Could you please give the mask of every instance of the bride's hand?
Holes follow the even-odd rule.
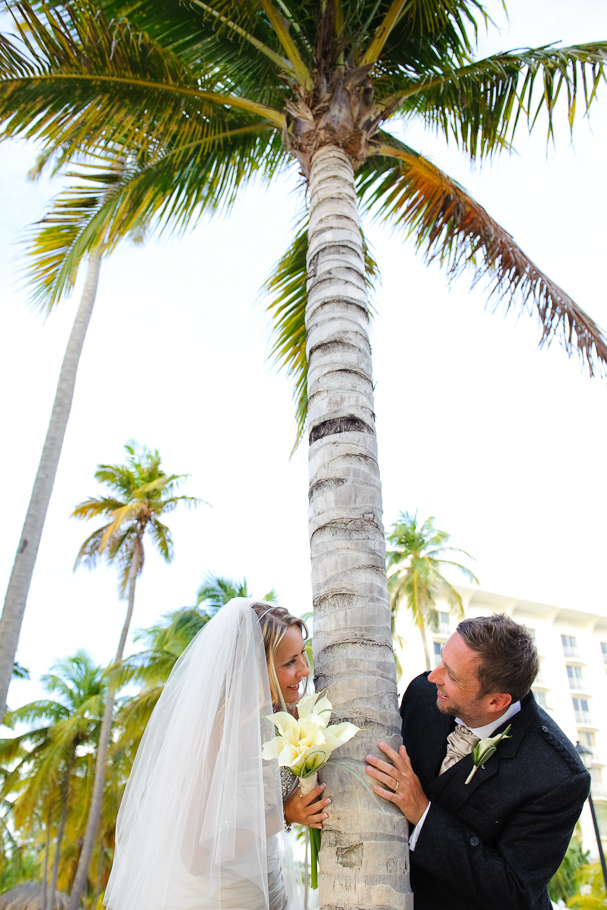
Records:
[[[299,788],[284,804],[284,814],[287,824],[297,824],[322,829],[322,822],[328,817],[324,810],[331,802],[330,798],[320,799],[326,785],[321,784],[302,797]]]

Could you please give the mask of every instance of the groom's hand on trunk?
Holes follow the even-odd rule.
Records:
[[[368,763],[367,773],[382,785],[373,785],[373,791],[379,796],[395,804],[412,824],[417,824],[427,808],[429,801],[422,788],[419,779],[413,770],[404,745],[397,752],[385,743],[379,741],[378,746],[390,760],[392,764],[370,755],[365,756]]]

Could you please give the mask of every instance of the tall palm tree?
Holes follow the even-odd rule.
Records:
[[[0,621],[0,717],[4,714],[11,675],[11,669],[17,650],[20,631],[45,520],[55,479],[72,403],[78,367],[96,296],[101,258],[101,250],[95,249],[91,253],[86,277],[79,305],[70,334],[62,363],[46,436],[28,507],[10,577]]]
[[[463,574],[468,581],[478,583],[476,576],[465,566],[446,557],[453,554],[461,554],[471,559],[466,551],[449,545],[450,535],[434,527],[434,518],[430,517],[420,524],[416,514],[403,512],[386,537],[388,543],[393,549],[387,551],[388,582],[393,630],[399,608],[404,603],[421,635],[427,670],[432,670],[426,635],[426,628],[438,631],[438,619],[437,600],[442,598],[456,617],[463,618],[464,613],[461,595],[442,573],[445,568],[454,569]]]
[[[88,499],[80,503],[73,512],[73,516],[84,520],[107,519],[106,523],[94,531],[81,546],[76,563],[94,567],[100,558],[118,566],[120,595],[127,598],[127,609],[114,661],[114,668],[121,664],[134,606],[136,583],[144,564],[144,538],[147,533],[166,563],[172,562],[174,552],[171,531],[160,519],[181,504],[197,506],[202,500],[175,492],[188,475],[165,474],[159,452],[129,442],[125,447],[127,457],[124,465],[100,464],[94,477],[108,488],[108,494]],[[115,696],[118,678],[115,672],[110,675],[95,764],[95,776],[86,830],[70,900],[70,910],[76,910],[84,890],[101,815]]]
[[[374,416],[367,283],[359,214],[368,210],[408,233],[428,258],[437,257],[455,274],[470,267],[473,277],[489,276],[494,292],[539,314],[543,343],[558,337],[568,352],[577,349],[592,371],[607,360],[607,343],[595,323],[523,253],[511,236],[455,181],[399,138],[391,127],[417,119],[445,134],[473,158],[486,158],[510,147],[517,127],[534,127],[543,109],[551,129],[559,95],[570,121],[589,108],[604,77],[607,43],[519,50],[477,60],[473,52],[477,27],[489,21],[480,0],[243,0],[194,0],[184,5],[165,0],[76,0],[68,6],[21,3],[16,8],[25,22],[20,41],[3,38],[0,47],[0,116],[5,136],[25,136],[70,149],[75,154],[111,154],[113,141],[131,149],[133,165],[111,197],[82,214],[78,255],[85,255],[103,235],[110,247],[142,216],[158,215],[160,225],[180,229],[205,212],[230,206],[250,177],[268,180],[289,165],[303,172],[302,200],[307,226],[281,261],[284,280],[270,306],[275,326],[275,354],[295,379],[301,416],[307,421],[310,462],[309,519],[315,622],[316,678],[339,712],[366,730],[342,750],[342,757],[364,771],[364,757],[378,738],[396,736],[398,724]],[[330,833],[321,852],[322,902],[337,907],[379,904],[400,909],[411,904],[406,881],[406,824],[389,810],[357,812],[354,786],[337,765],[325,771],[334,795]]]
[[[26,732],[0,741],[0,762],[11,769],[2,783],[1,798],[13,797],[11,818],[16,828],[25,833],[31,832],[35,819],[41,815],[46,818],[47,836],[45,869],[48,863],[53,829],[55,833],[50,886],[47,890],[47,873],[44,877],[46,902],[44,910],[51,910],[54,904],[63,841],[70,805],[73,812],[75,791],[86,772],[86,753],[97,746],[107,685],[102,671],[85,652],[79,651],[72,657],[56,662],[51,673],[42,677],[42,685],[54,698],[38,700],[8,713],[7,724],[28,724]]]
[[[4,712],[10,679],[8,668],[16,653],[24,612],[71,410],[80,359],[96,300],[103,250],[102,235],[90,251],[83,289],[64,355],[45,439],[0,618],[0,717]],[[42,220],[30,230],[28,253],[36,264],[30,282],[32,302],[47,315],[53,310],[62,295],[74,289],[79,263],[68,255],[78,246],[79,216],[83,206],[90,209],[91,199],[98,190],[93,180],[92,186],[74,193],[69,188],[58,195]],[[124,156],[117,150],[113,161],[110,165],[104,192],[108,199],[113,191],[111,176],[119,174],[124,164]],[[34,180],[55,158],[49,148],[38,160],[30,175]],[[57,174],[64,156],[60,155],[52,170]],[[138,226],[137,237],[141,234],[142,226]],[[61,278],[57,282],[55,268]]]

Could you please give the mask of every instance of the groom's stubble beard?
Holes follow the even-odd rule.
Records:
[[[468,727],[482,726],[487,721],[478,709],[480,700],[483,696],[478,695],[470,699],[468,704],[464,705],[450,702],[445,703],[437,694],[437,699],[436,704],[439,711],[443,714],[453,717],[457,717]]]

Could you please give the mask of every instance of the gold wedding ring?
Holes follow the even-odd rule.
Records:
[[[398,789],[400,785],[400,781],[397,781],[396,785],[393,789],[393,792],[396,792]]]

